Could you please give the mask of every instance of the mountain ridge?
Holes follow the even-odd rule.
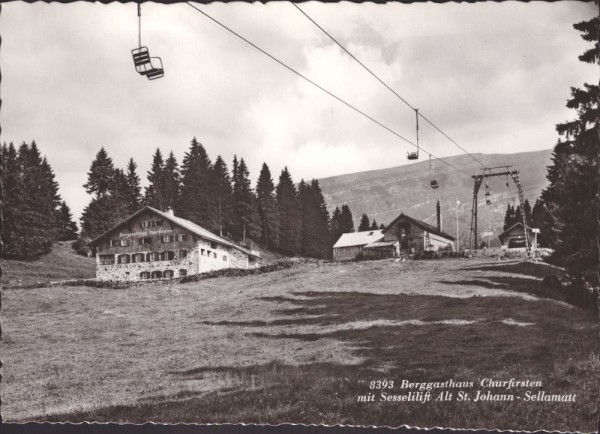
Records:
[[[367,214],[371,220],[375,218],[378,224],[388,224],[401,212],[435,225],[435,205],[438,198],[442,198],[442,228],[454,228],[447,231],[456,236],[456,223],[457,199],[459,203],[458,212],[459,238],[468,240],[473,192],[473,175],[481,173],[482,166],[467,154],[442,158],[462,173],[440,161],[432,160],[430,173],[428,160],[405,165],[321,178],[319,182],[330,214],[337,207],[347,203],[352,211],[356,228],[363,213]],[[509,165],[515,170],[519,170],[519,177],[522,185],[524,199],[528,199],[532,206],[546,184],[547,167],[551,162],[552,149],[541,150],[508,154],[490,154],[478,153],[472,155],[489,167]],[[485,182],[480,188],[478,198],[479,227],[481,231],[491,229],[495,236],[502,232],[505,210],[509,203],[518,204],[518,193],[513,181],[509,180],[507,188],[505,177],[493,177],[489,181],[491,205],[485,205]],[[440,187],[435,190],[430,188],[430,179],[437,179]]]

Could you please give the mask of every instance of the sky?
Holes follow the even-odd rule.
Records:
[[[407,164],[406,153],[414,147],[329,96],[232,35],[185,4],[142,4],[142,42],[153,56],[162,57],[166,76],[153,82],[135,73],[130,51],[138,46],[138,24],[135,4],[77,2],[72,4],[5,2],[0,16],[2,81],[1,142],[29,143],[34,139],[56,173],[62,195],[77,219],[90,199],[82,187],[95,154],[103,146],[119,168],[133,156],[144,184],[156,147],[166,155],[172,150],[180,163],[194,136],[204,145],[213,161],[220,154],[230,167],[234,154],[246,160],[253,180],[266,161],[275,181],[286,165],[295,181],[397,166]],[[400,95],[469,152],[508,153],[549,149],[557,142],[556,124],[573,118],[576,114],[565,107],[572,86],[598,82],[598,68],[578,61],[577,56],[589,46],[571,26],[597,14],[593,2],[509,2],[404,4],[302,3],[301,8]],[[299,72],[414,143],[416,139],[414,112],[372,77],[287,1],[264,4],[235,2],[197,6]],[[463,152],[428,125],[420,121],[420,145],[439,158]]]

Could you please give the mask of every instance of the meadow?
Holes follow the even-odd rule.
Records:
[[[542,285],[542,277],[562,272],[542,263],[482,259],[396,262],[389,260],[346,263],[301,263],[292,268],[254,276],[213,278],[184,284],[174,281],[117,289],[77,286],[28,288],[10,287],[3,290],[3,337],[0,346],[3,360],[2,409],[6,422],[41,421],[191,422],[306,423],[504,429],[594,431],[597,425],[600,396],[600,325],[589,314],[562,301],[564,295]],[[575,403],[537,402],[360,402],[357,397],[372,392],[371,380],[395,380],[394,393],[405,393],[397,387],[402,382],[473,381],[477,390],[483,378],[542,381],[542,390],[554,394],[577,394]]]

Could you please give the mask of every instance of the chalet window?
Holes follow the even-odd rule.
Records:
[[[162,278],[163,276],[163,275],[162,271],[153,271],[151,274],[151,278]]]
[[[187,236],[184,234],[178,234],[175,236],[175,240],[178,241],[185,241],[187,240]]]
[[[119,240],[115,239],[111,240],[110,243],[111,247],[118,247],[119,245]]]
[[[118,256],[118,263],[121,264],[126,264],[130,263],[130,255],[126,254],[123,254]]]
[[[160,253],[158,252],[151,252],[147,254],[147,260],[148,262],[155,261],[159,261],[160,259]]]
[[[187,256],[188,251],[184,249],[185,250],[180,250],[179,255],[180,258],[186,258]]]
[[[140,240],[140,244],[152,244],[152,238],[150,237],[145,237]]]
[[[150,221],[142,221],[142,228],[149,228],[150,226]]]
[[[225,255],[223,255],[223,261],[227,261],[227,256]]]
[[[162,236],[162,242],[165,243],[169,243],[173,241],[173,236],[171,235],[166,235]]]
[[[210,257],[211,257],[211,253],[213,253],[209,250],[207,250],[207,256]]]
[[[137,254],[133,254],[131,258],[131,262],[134,263],[144,262],[145,256],[143,253],[135,253]]]
[[[216,260],[217,256],[216,252],[213,252],[213,258],[215,258]]]
[[[156,226],[162,226],[163,222],[162,220],[158,220],[153,222],[155,225]]]
[[[187,276],[187,270],[185,269],[180,269],[179,271],[179,275],[180,277],[184,277]]]
[[[205,256],[205,249],[201,249],[201,255],[204,256]]]
[[[160,253],[161,260],[173,260],[175,256],[175,252],[173,251],[164,251]]]
[[[100,255],[100,264],[103,265],[112,265],[115,263],[115,259],[114,255]]]
[[[165,270],[163,274],[163,277],[166,278],[173,278],[174,276],[174,272],[171,270]]]
[[[127,239],[120,239],[120,241],[119,245],[122,247],[128,246],[129,244],[129,240]]]
[[[144,271],[140,273],[140,279],[149,279],[150,277],[150,272],[146,271]]]

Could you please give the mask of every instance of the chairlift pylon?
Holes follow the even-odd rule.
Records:
[[[138,48],[131,50],[135,68],[138,73],[145,76],[150,80],[154,80],[164,76],[164,70],[161,58],[159,57],[151,57],[148,49],[146,46],[142,46],[141,39],[141,4],[139,1],[137,5],[138,13]]]
[[[407,155],[407,159],[410,160],[417,160],[419,157],[419,120],[418,109],[415,109],[416,119],[416,131],[417,151],[415,152],[408,152]]]

